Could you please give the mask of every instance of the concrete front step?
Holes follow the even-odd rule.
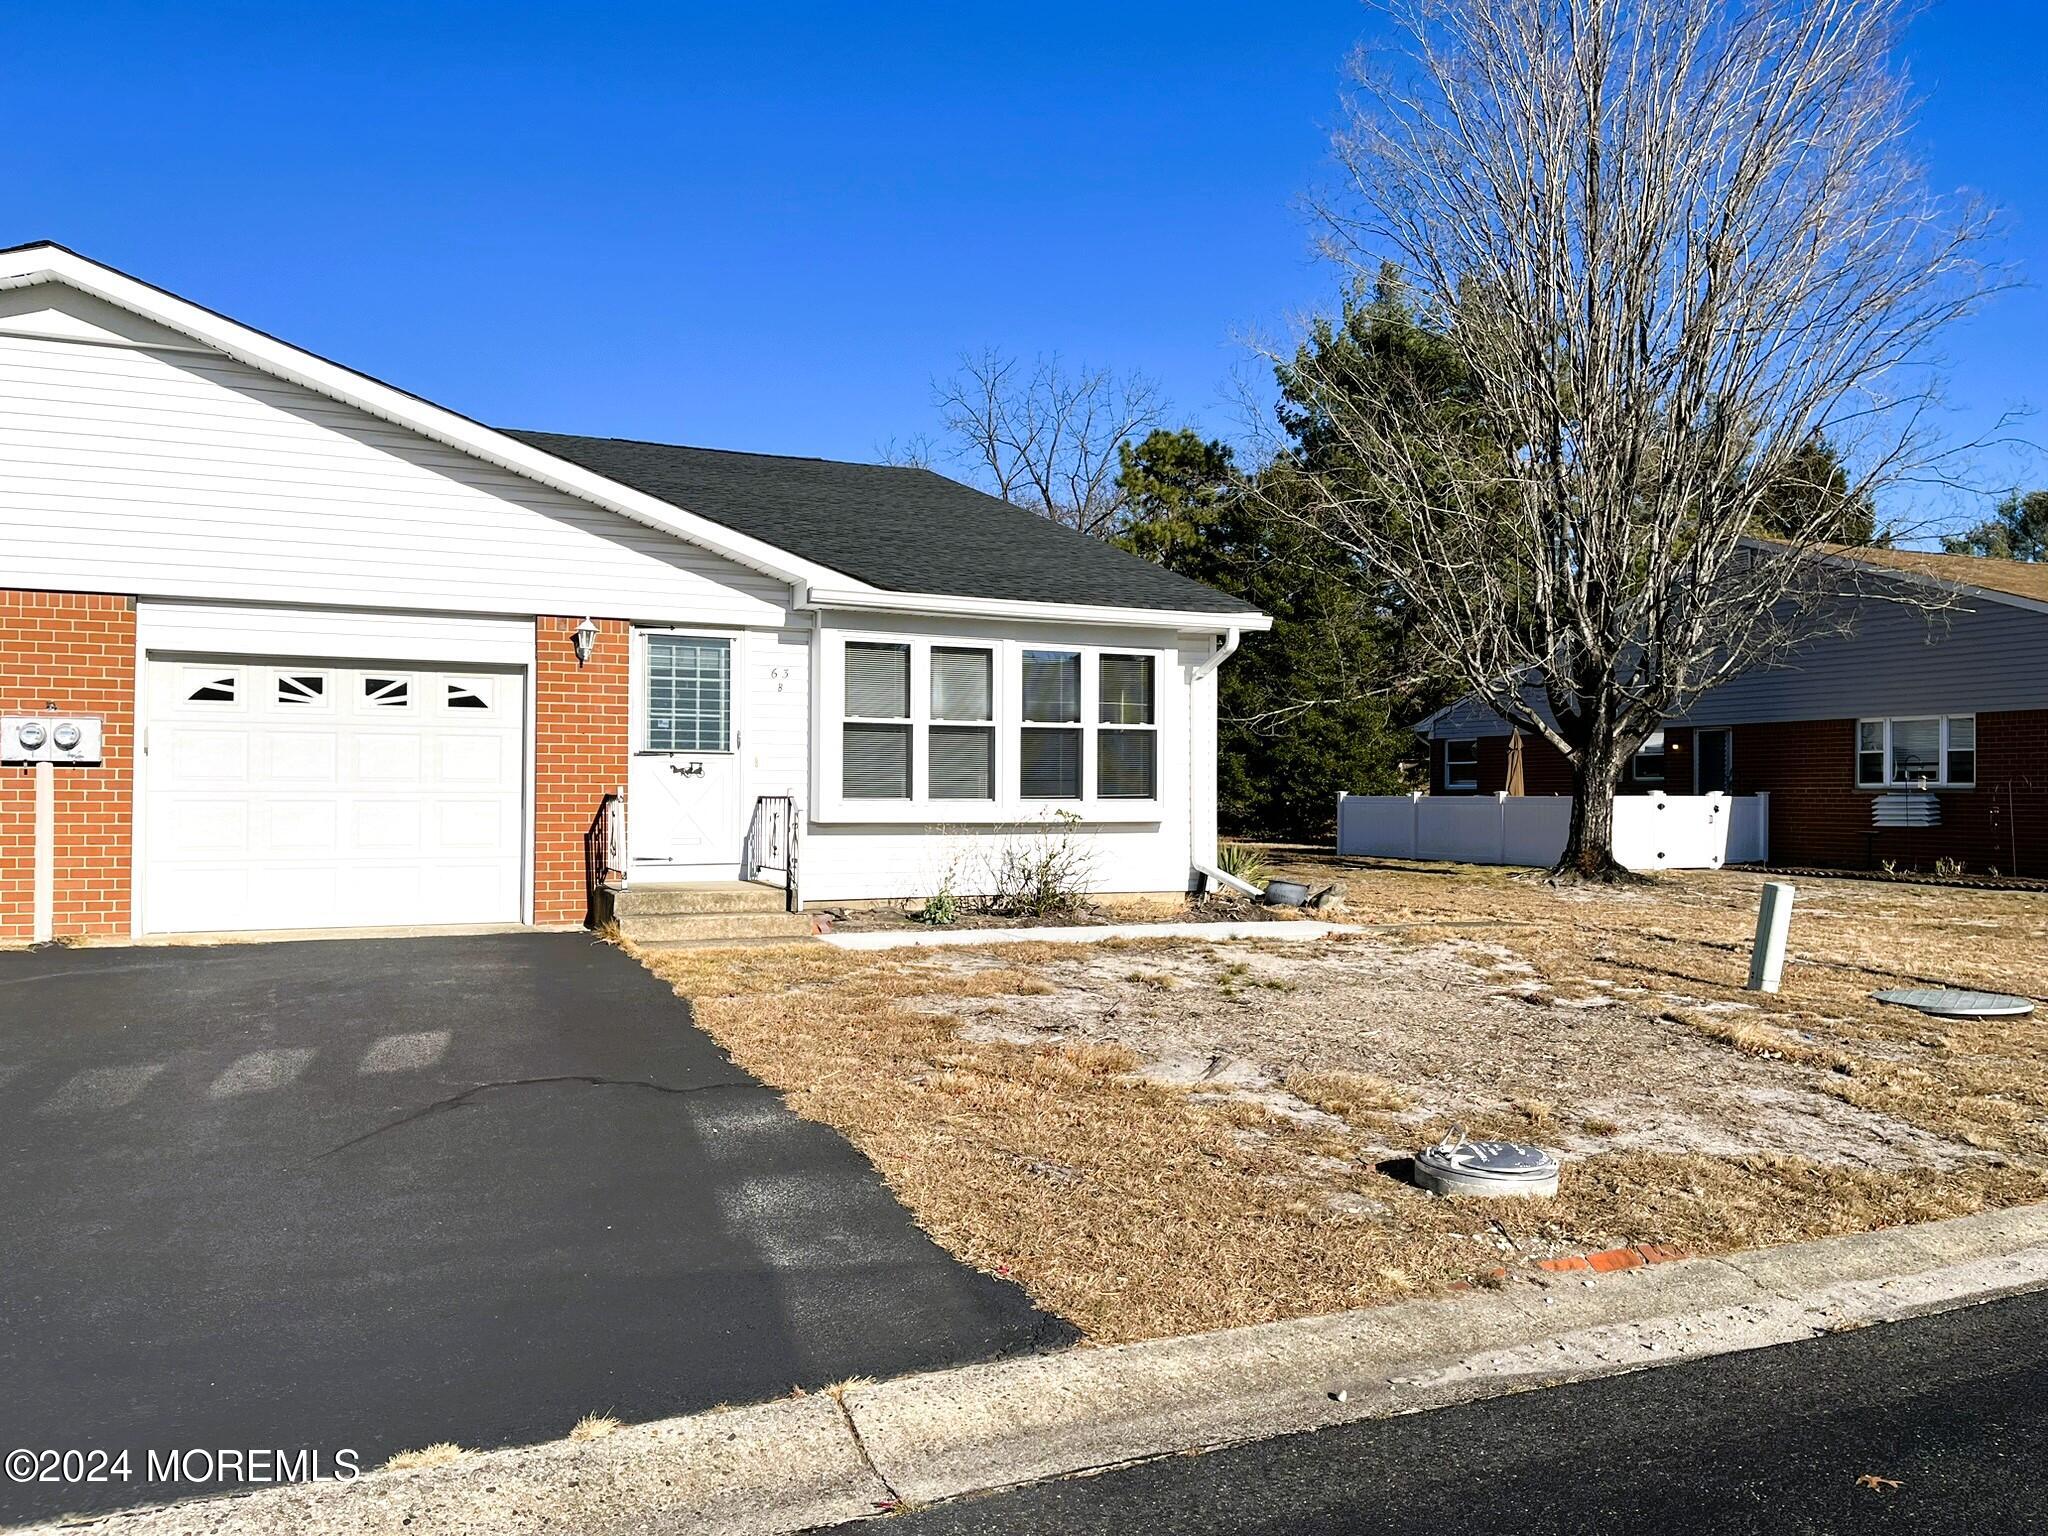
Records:
[[[617,918],[621,935],[636,943],[676,940],[760,940],[780,938],[809,938],[813,933],[809,916],[778,911],[707,912],[622,914]]]
[[[788,895],[781,887],[755,882],[725,881],[670,884],[634,884],[613,897],[613,911],[622,921],[628,917],[701,913],[785,913]]]

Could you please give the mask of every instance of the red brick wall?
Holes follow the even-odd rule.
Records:
[[[1733,740],[1735,793],[1770,792],[1770,850],[1773,863],[1871,867],[1890,859],[1905,868],[1930,868],[1937,858],[1959,858],[1973,870],[2048,876],[2048,710],[1978,714],[1977,786],[1970,790],[1938,790],[1943,825],[1925,829],[1874,829],[1870,804],[1878,792],[1854,788],[1856,723],[1852,720],[1736,726]]]
[[[53,929],[57,937],[125,935],[130,929],[136,621],[132,597],[0,590],[0,713],[35,713],[52,703],[61,711],[103,715],[105,759],[101,766],[56,768]],[[23,939],[33,935],[34,768],[0,768],[0,938]]]
[[[573,650],[573,633],[582,619],[545,616],[536,619],[535,824],[534,877],[536,923],[577,922],[587,916],[586,840],[604,795],[625,784],[629,764],[630,624],[621,620],[601,620],[588,665],[579,668]]]
[[[1430,786],[1434,793],[1458,794],[1497,793],[1507,788],[1509,737],[1494,736],[1478,738],[1478,787],[1452,790],[1445,783],[1446,742],[1432,741]],[[1569,795],[1573,789],[1569,762],[1544,738],[1524,734],[1524,793],[1528,795]]]

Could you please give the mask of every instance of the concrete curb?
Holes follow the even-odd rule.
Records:
[[[81,1528],[133,1536],[239,1536],[278,1532],[435,1536],[439,1533],[790,1532],[866,1514],[1179,1452],[1446,1405],[1908,1318],[2048,1286],[2048,1206],[2034,1206],[1883,1232],[1608,1273],[1548,1275],[1503,1289],[1181,1338],[1007,1360],[621,1430],[603,1440],[480,1453],[436,1471],[374,1474],[354,1483],[301,1486],[104,1517]]]

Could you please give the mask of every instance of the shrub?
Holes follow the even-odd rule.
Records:
[[[1073,916],[1085,907],[1090,875],[1089,851],[1072,836],[1079,816],[1060,810],[1053,818],[1005,840],[989,858],[987,910],[1001,916],[1041,919]]]
[[[1235,878],[1263,889],[1270,879],[1270,872],[1261,852],[1244,844],[1224,843],[1218,849],[1218,867]]]

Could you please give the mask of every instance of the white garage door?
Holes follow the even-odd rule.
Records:
[[[239,658],[151,657],[147,747],[143,893],[145,926],[152,933],[520,921],[524,675],[504,670]]]

